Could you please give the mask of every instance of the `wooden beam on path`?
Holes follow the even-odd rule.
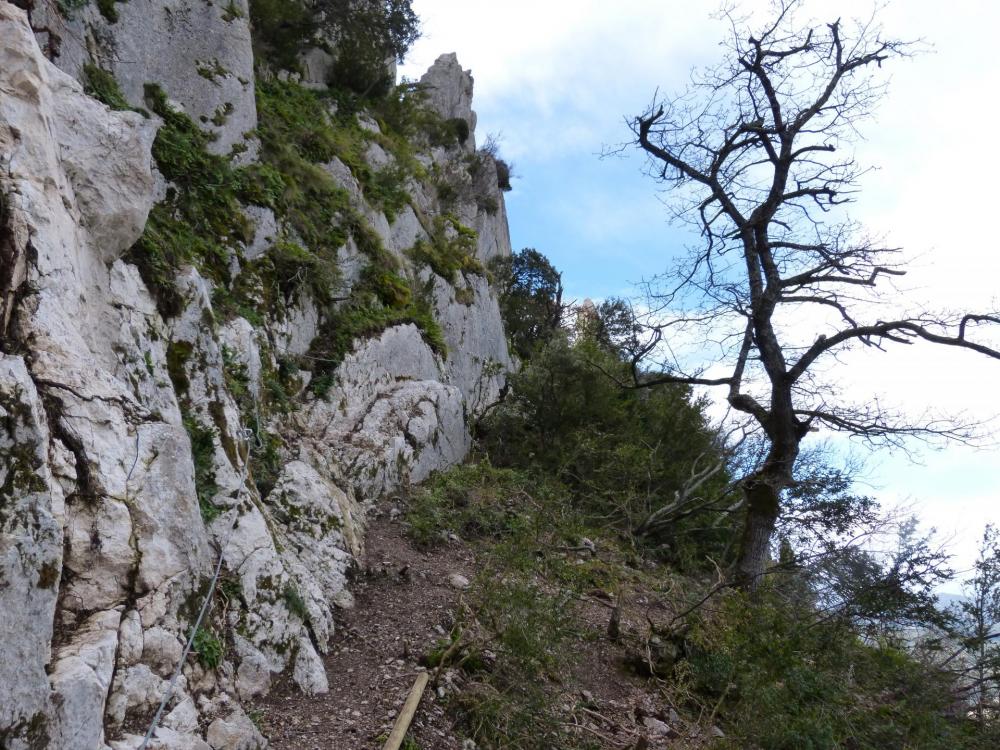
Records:
[[[392,730],[382,750],[399,750],[402,742],[412,721],[416,710],[429,680],[429,675],[426,671],[419,673],[399,714]]]

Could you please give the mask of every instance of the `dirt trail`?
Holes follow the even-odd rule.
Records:
[[[331,690],[323,696],[305,696],[287,680],[279,684],[257,708],[262,712],[265,730],[275,750],[365,750],[382,747],[419,669],[418,658],[450,630],[452,613],[460,593],[448,580],[453,573],[472,578],[475,558],[465,545],[454,543],[429,555],[416,550],[403,535],[403,524],[384,515],[373,519],[366,535],[366,551],[351,589],[356,597],[354,609],[339,612],[338,627],[325,663]],[[433,688],[428,688],[409,732],[421,747],[448,750],[462,748]]]
[[[306,697],[287,679],[277,684],[265,701],[257,705],[273,750],[380,750],[419,671],[419,658],[450,632],[461,591],[448,581],[456,573],[472,580],[477,569],[473,548],[458,540],[427,553],[417,550],[404,535],[404,523],[385,514],[372,520],[366,536],[366,551],[352,586],[355,608],[339,612],[337,631],[325,662],[331,690],[325,695]],[[705,747],[695,734],[683,739],[677,729],[683,726],[652,683],[623,668],[626,655],[623,640],[636,641],[651,615],[664,613],[660,601],[634,590],[623,605],[622,639],[612,642],[607,636],[609,615],[608,602],[581,596],[576,612],[578,631],[575,649],[588,656],[566,670],[559,681],[557,702],[564,707],[567,720],[598,747],[619,750],[647,747],[651,750]],[[462,750],[463,744],[443,706],[443,701],[431,684],[425,693],[407,737],[424,750]]]

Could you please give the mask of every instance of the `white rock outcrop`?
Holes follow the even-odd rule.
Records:
[[[467,142],[469,150],[475,150],[474,133],[477,119],[472,107],[473,88],[474,82],[470,71],[462,70],[455,53],[442,54],[421,78],[420,83],[428,96],[429,104],[446,119],[462,119],[467,123],[469,135]]]
[[[444,212],[433,185],[410,181],[410,203],[391,218],[368,201],[349,168],[337,161],[325,166],[409,278],[424,285],[447,352],[433,350],[420,328],[408,322],[355,342],[322,398],[308,393],[310,345],[323,323],[323,310],[306,295],[270,317],[219,315],[215,281],[191,266],[178,269],[174,282],[183,302],[179,314],[165,320],[128,254],[167,189],[150,156],[160,121],[136,112],[115,112],[86,94],[77,79],[89,63],[113,73],[129,103],[142,106],[144,84],[154,83],[215,138],[212,150],[252,163],[256,147],[243,136],[257,125],[253,59],[246,1],[207,4],[191,0],[131,0],[114,4],[114,22],[89,3],[65,15],[53,4],[36,4],[31,22],[16,5],[0,0],[0,746],[8,750],[137,748],[173,674],[181,670],[150,748],[251,749],[267,745],[241,704],[266,692],[277,675],[286,672],[305,692],[323,692],[335,675],[326,675],[321,656],[333,636],[335,607],[351,606],[347,572],[363,548],[365,513],[387,493],[462,460],[470,448],[469,420],[495,399],[511,366],[496,298],[483,274],[467,272],[447,281],[411,259],[410,249],[434,233],[433,219]],[[491,158],[474,153],[471,77],[452,56],[441,57],[425,78],[440,116],[469,123],[469,140],[418,157],[460,185],[449,213],[479,233],[474,252],[480,262],[511,252],[504,208]],[[258,235],[228,261],[236,273],[288,231],[269,209],[248,209]],[[282,381],[286,410],[264,415],[259,409],[286,357],[306,362],[296,379]],[[368,260],[350,240],[338,256],[345,293],[362,277]],[[219,558],[222,572],[190,658],[179,664]],[[374,142],[366,156],[372,169],[391,167],[392,157]]]

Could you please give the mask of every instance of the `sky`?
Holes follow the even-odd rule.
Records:
[[[515,179],[507,203],[513,248],[537,247],[562,271],[568,299],[637,296],[636,284],[663,271],[684,247],[698,242],[687,227],[671,225],[661,186],[643,174],[641,154],[629,149],[614,158],[600,155],[631,138],[625,120],[642,112],[657,90],[679,91],[693,69],[717,62],[727,27],[715,17],[716,0],[533,0],[413,0],[424,31],[400,72],[415,79],[442,53],[453,52],[474,77],[479,141],[488,133],[500,134],[502,155],[513,163]],[[905,283],[917,298],[945,308],[996,309],[1000,304],[1000,242],[995,227],[1000,150],[993,145],[1000,116],[1000,58],[994,54],[996,28],[1000,27],[1000,4],[983,0],[899,0],[883,6],[877,15],[890,36],[921,41],[922,54],[890,64],[890,89],[856,145],[858,162],[876,167],[865,179],[852,215],[913,258]],[[888,504],[911,503],[922,519],[950,541],[957,568],[969,567],[984,523],[1000,523],[1000,445],[988,441],[985,448],[953,446],[932,450],[913,445],[913,456],[858,451],[867,464],[864,486]],[[928,345],[850,360],[837,375],[858,398],[878,397],[918,415],[928,407],[984,420],[1000,415],[1000,362]],[[824,21],[872,15],[872,1],[806,2],[805,14]],[[740,3],[741,11],[758,12],[767,7],[763,0]],[[990,430],[1000,442],[999,420]]]

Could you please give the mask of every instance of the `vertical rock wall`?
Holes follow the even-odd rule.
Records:
[[[354,343],[321,396],[309,392],[309,351],[325,315],[308,295],[252,320],[215,309],[220,283],[185,265],[173,280],[183,302],[180,313],[165,319],[129,254],[156,203],[170,190],[150,154],[160,120],[133,112],[115,112],[85,94],[77,80],[88,63],[112,72],[128,102],[141,107],[145,83],[157,83],[176,106],[217,136],[210,149],[251,165],[256,157],[254,67],[244,0],[226,6],[194,0],[134,0],[114,4],[114,23],[86,3],[69,16],[38,2],[31,15],[0,1],[0,748],[136,749],[179,661],[220,555],[223,570],[209,610],[150,748],[252,748],[266,745],[240,704],[262,693],[285,671],[306,691],[324,691],[337,676],[326,674],[320,657],[333,631],[333,608],[350,604],[345,575],[363,544],[365,513],[386,493],[461,460],[470,446],[468,420],[495,399],[510,363],[495,296],[481,272],[445,279],[415,260],[411,248],[432,238],[434,218],[444,212],[434,183],[412,179],[407,204],[391,218],[368,201],[349,167],[335,161],[325,166],[410,281],[426,288],[448,353],[435,351],[413,323],[394,325]],[[460,146],[427,147],[416,156],[429,172],[446,175],[461,188],[447,214],[477,232],[474,250],[480,262],[510,252],[502,195],[489,159],[475,162],[474,140]],[[445,55],[428,74],[429,102],[444,119],[462,119],[474,130],[470,76]],[[256,234],[229,258],[234,276],[287,230],[271,211],[247,206]],[[283,410],[256,414],[279,364],[289,356],[303,363]],[[338,253],[344,293],[363,276],[367,261],[350,239]],[[365,158],[377,170],[394,158],[373,144]],[[262,483],[260,457],[267,451],[276,475]]]

